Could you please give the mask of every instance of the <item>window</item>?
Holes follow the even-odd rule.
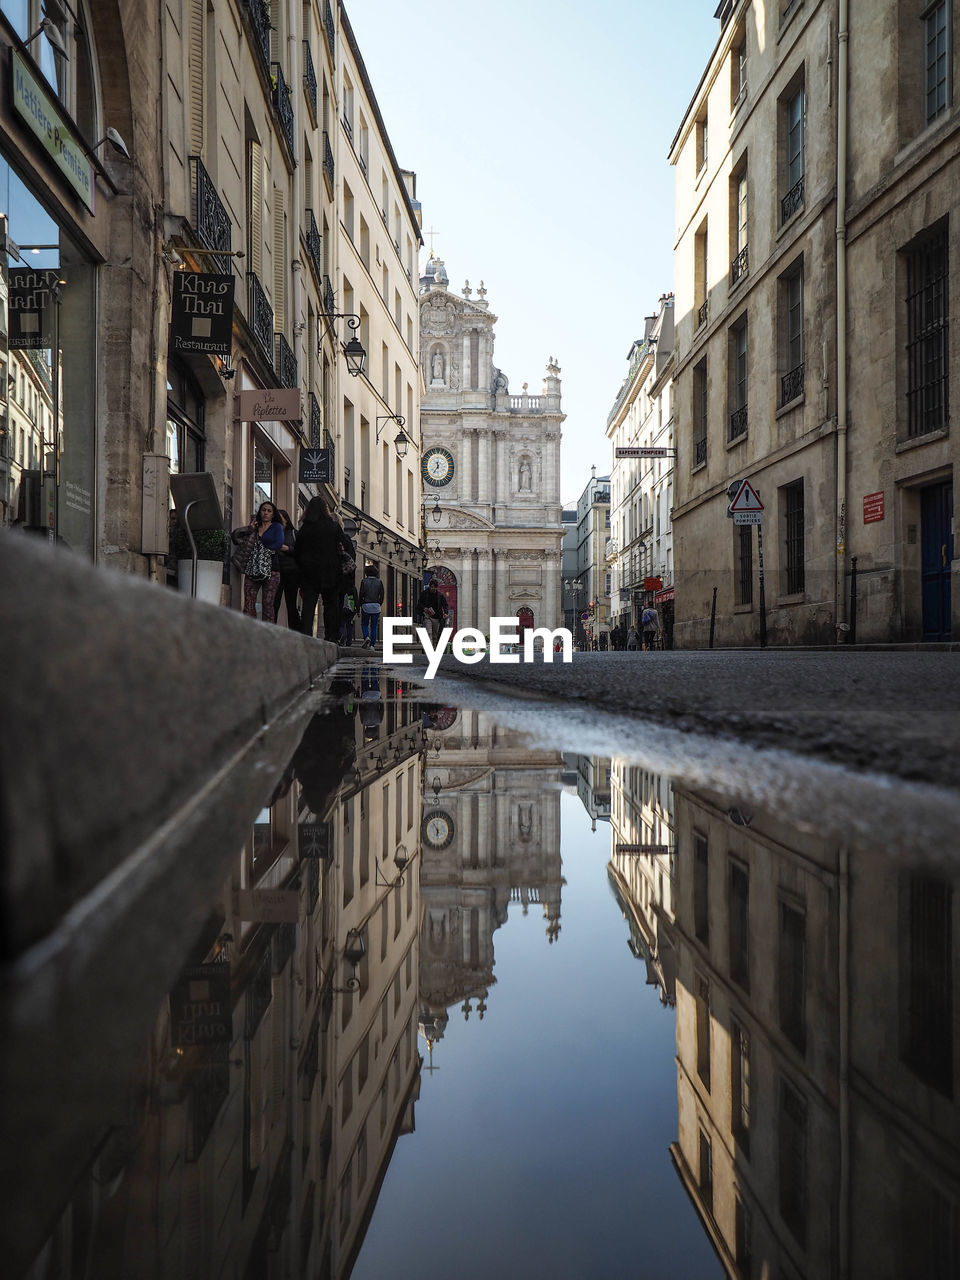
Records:
[[[948,882],[914,873],[902,876],[900,888],[901,935],[904,939],[902,954],[906,962],[901,972],[900,1019],[901,1058],[922,1081],[949,1097],[953,1097],[953,993],[952,890]]]
[[[697,467],[705,463],[707,458],[707,362],[705,356],[693,369],[693,418],[694,428],[693,443],[694,449],[693,466]]]
[[[746,991],[750,991],[749,916],[749,868],[732,859],[729,863],[728,878],[729,963],[730,978]]]
[[[167,393],[166,450],[170,460],[170,473],[195,472],[204,471],[205,419],[205,402],[199,388],[185,371],[181,371],[171,362],[168,368]]]
[[[783,514],[784,552],[783,590],[787,596],[802,593],[805,589],[804,542],[804,481],[800,479],[781,488],[781,509]]]
[[[748,1157],[750,1152],[750,1097],[751,1089],[750,1066],[750,1046],[749,1033],[734,1019],[731,1025],[731,1129],[740,1150]]]
[[[731,51],[731,106],[734,107],[745,93],[747,85],[747,50],[745,29],[741,29],[735,36]]]
[[[696,939],[706,944],[709,940],[708,881],[708,843],[706,837],[699,834],[694,834],[694,881],[693,885],[694,901],[694,926]]]
[[[728,441],[732,442],[745,434],[747,430],[747,321],[744,315],[730,331],[730,413],[728,429]]]
[[[945,220],[920,238],[906,255],[907,275],[907,382],[908,434],[912,437],[945,428],[948,421],[948,253],[947,225]]]
[[[949,68],[948,41],[947,0],[941,0],[926,9],[922,16],[924,32],[925,106],[925,122],[929,124],[947,109],[948,101],[948,72]]]
[[[731,180],[731,202],[732,254],[730,278],[731,286],[735,285],[746,274],[748,266],[747,243],[747,172],[745,164]]]
[[[801,77],[800,83],[788,91],[781,103],[781,125],[783,133],[783,196],[781,202],[781,225],[787,222],[804,205],[805,143],[805,87]]]
[[[696,170],[698,177],[705,169],[708,161],[707,140],[707,115],[705,110],[700,118],[696,120],[695,129],[696,163]]]
[[[696,318],[696,329],[700,328],[706,323],[708,312],[708,256],[707,223],[705,219],[696,233],[694,248],[695,257],[694,270],[694,283],[695,299],[699,305]]]
[[[698,1184],[702,1202],[705,1208],[712,1214],[713,1210],[713,1179],[712,1146],[709,1138],[701,1127],[699,1133],[699,1171]]]
[[[710,1042],[710,994],[708,980],[698,974],[696,978],[696,1040],[697,1074],[709,1093],[710,1087],[710,1069],[711,1065]]]
[[[779,1014],[781,1030],[801,1053],[805,1053],[805,989],[806,985],[805,964],[805,915],[802,910],[782,900],[780,906],[779,985]]]
[[[734,526],[735,551],[737,562],[736,587],[736,604],[744,606],[753,604],[753,588],[752,525]]]
[[[805,1244],[807,1219],[806,1118],[806,1100],[786,1082],[782,1080],[780,1094],[779,1133],[779,1206],[781,1217],[799,1244]]]
[[[780,383],[780,407],[802,397],[804,388],[803,281],[802,259],[780,278],[779,287],[782,373]]]
[[[740,1276],[745,1278],[752,1275],[752,1251],[751,1246],[752,1224],[752,1216],[748,1207],[744,1204],[739,1195],[735,1195],[735,1258]]]

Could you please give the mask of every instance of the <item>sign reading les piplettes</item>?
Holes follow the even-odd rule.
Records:
[[[302,417],[301,394],[298,388],[248,389],[238,393],[235,399],[235,415],[238,421],[281,422],[301,421]]]
[[[187,271],[178,272],[174,273],[174,287],[171,322],[171,348],[178,352],[192,352],[229,357],[231,353],[234,305],[234,276]]]
[[[9,349],[49,349],[53,346],[52,324],[54,301],[52,291],[60,279],[60,272],[54,269],[38,270],[28,268],[10,270],[8,274]]]

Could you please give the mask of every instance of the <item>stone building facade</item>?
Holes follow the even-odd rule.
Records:
[[[425,536],[429,563],[451,607],[451,625],[472,626],[487,634],[490,616],[517,616],[520,627],[562,626],[560,575],[562,528],[559,482],[559,458],[562,421],[559,366],[550,358],[541,395],[510,394],[508,379],[494,364],[494,316],[481,281],[476,298],[467,284],[461,297],[451,292],[444,263],[431,256],[420,281],[420,348],[424,385],[421,406]]]
[[[727,0],[717,8],[721,35],[672,145],[669,159],[676,169],[676,401],[678,456],[674,511],[677,641],[687,646],[705,643],[713,587],[718,588],[718,631],[723,643],[755,643],[759,635],[759,541],[752,528],[726,520],[729,486],[748,477],[761,495],[767,627],[771,643],[835,642],[854,635],[861,640],[943,640],[951,634],[951,582],[957,573],[950,519],[956,450],[948,432],[957,358],[948,327],[950,277],[957,273],[956,226],[948,211],[958,184],[955,15],[950,5],[848,7],[837,0]],[[851,606],[851,567],[857,556],[858,604]]]

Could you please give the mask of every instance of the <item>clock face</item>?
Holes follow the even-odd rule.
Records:
[[[424,453],[422,459],[422,471],[424,482],[438,488],[444,486],[452,480],[455,467],[453,456],[450,451],[442,447],[433,447]]]
[[[427,845],[435,849],[445,849],[453,842],[455,832],[454,821],[451,815],[443,810],[437,810],[425,816],[422,826],[422,838]]]

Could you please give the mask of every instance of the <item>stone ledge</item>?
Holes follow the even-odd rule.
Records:
[[[49,933],[72,904],[92,889],[251,740],[285,712],[337,658],[337,646],[250,620],[232,611],[185,598],[140,578],[96,567],[85,560],[15,532],[0,533],[0,567],[5,585],[0,613],[0,651],[5,687],[5,731],[0,748],[0,912],[4,937],[2,957],[9,960]]]

